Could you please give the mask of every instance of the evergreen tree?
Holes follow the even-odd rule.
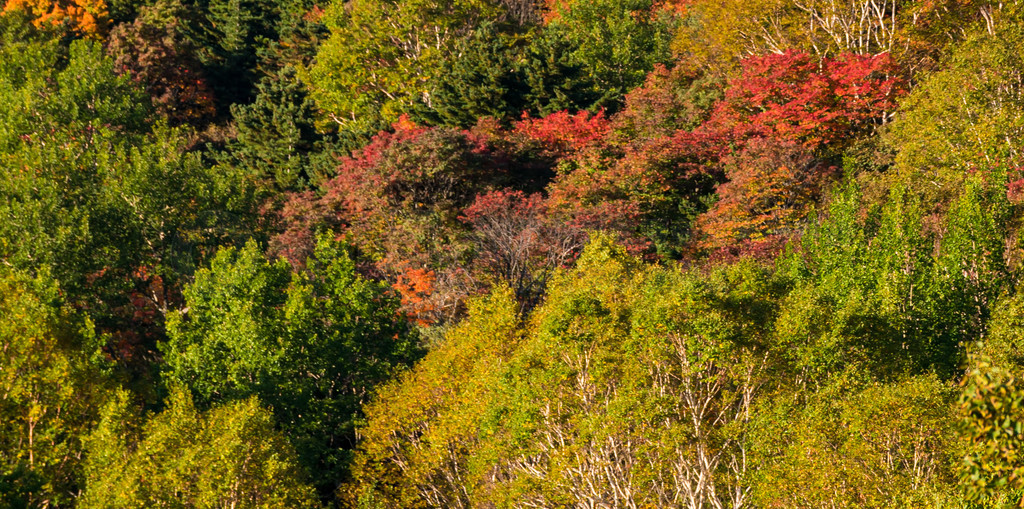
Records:
[[[317,111],[295,69],[289,66],[281,69],[274,75],[263,78],[257,85],[257,94],[254,102],[247,105],[231,105],[238,137],[228,146],[229,164],[235,165],[246,173],[255,175],[261,179],[274,182],[276,188],[283,190],[300,190],[323,184],[333,174],[338,163],[333,148],[331,136],[320,133],[315,126]]]

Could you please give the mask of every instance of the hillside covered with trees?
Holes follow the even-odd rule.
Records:
[[[1024,3],[982,0],[4,0],[0,14],[0,508],[84,508],[992,508],[1024,506],[1024,235]]]

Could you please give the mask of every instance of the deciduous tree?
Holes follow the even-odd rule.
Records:
[[[115,70],[119,73],[126,74],[142,85],[150,96],[157,113],[167,117],[173,124],[188,123],[202,124],[216,114],[213,93],[205,77],[197,55],[198,50],[185,33],[189,17],[187,7],[176,1],[166,1],[142,8],[133,22],[119,25],[111,31],[107,51],[114,60]]]
[[[118,391],[104,410],[99,425],[88,441],[89,452],[85,473],[86,490],[78,502],[79,507],[90,508],[116,507],[137,508],[166,506],[271,508],[282,507],[311,508],[317,506],[314,491],[306,482],[307,477],[286,437],[276,428],[271,412],[261,407],[256,397],[228,403],[203,412],[196,409],[188,392],[177,388],[171,391],[166,408],[160,413],[143,420],[126,392]]]
[[[717,201],[697,221],[697,227],[706,237],[700,242],[704,248],[712,250],[740,250],[757,251],[759,246],[778,249],[783,240],[799,233],[807,216],[836,174],[835,168],[809,154],[803,147],[793,142],[782,142],[770,139],[755,139],[747,142],[745,147],[738,153],[727,157],[724,164],[727,181],[716,188]]]
[[[59,286],[42,271],[35,278],[19,271],[5,269],[0,274],[0,384],[0,503],[9,507],[70,506],[81,489],[80,479],[84,449],[83,440],[94,424],[112,381],[104,370],[106,364],[99,349],[100,341],[93,325],[83,313],[75,311],[61,299]]]
[[[446,59],[453,57],[457,42],[486,20],[495,18],[499,11],[499,4],[490,0],[457,0],[451,3],[432,0],[358,0],[354,2],[333,2],[324,19],[333,35],[321,46],[310,74],[314,97],[321,108],[345,129],[369,135],[420,103],[430,108],[432,101],[427,84]]]
[[[3,12],[24,11],[32,16],[34,24],[38,27],[67,25],[70,29],[83,35],[95,39],[104,35],[109,21],[107,5],[104,0],[7,0],[4,6]]]
[[[375,384],[385,381],[415,356],[416,350],[408,328],[396,311],[398,303],[386,291],[386,287],[356,275],[355,268],[343,246],[322,236],[302,272],[293,273],[287,261],[268,261],[253,242],[240,249],[224,249],[214,257],[208,269],[201,270],[184,292],[186,308],[171,315],[168,322],[169,341],[160,347],[166,360],[166,379],[189,389],[203,408],[256,396],[272,408],[276,423],[297,450],[302,464],[314,477],[315,486],[328,496],[345,471],[347,451],[354,445],[354,422]]]

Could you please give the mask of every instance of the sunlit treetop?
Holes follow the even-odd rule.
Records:
[[[88,37],[98,37],[106,31],[109,14],[107,4],[102,0],[7,0],[2,12],[21,10],[30,13],[36,26],[41,28],[47,25],[56,25],[67,24],[72,30]]]

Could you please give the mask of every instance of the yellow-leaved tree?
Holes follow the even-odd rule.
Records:
[[[109,15],[107,4],[104,0],[7,0],[2,12],[21,11],[28,12],[32,16],[34,24],[38,27],[66,24],[74,31],[91,38],[97,38],[106,32]]]
[[[0,274],[0,507],[60,507],[71,503],[79,489],[78,480],[84,448],[81,439],[91,429],[110,385],[94,347],[96,338],[91,321],[62,302],[60,289],[43,269],[36,275],[4,269]]]

